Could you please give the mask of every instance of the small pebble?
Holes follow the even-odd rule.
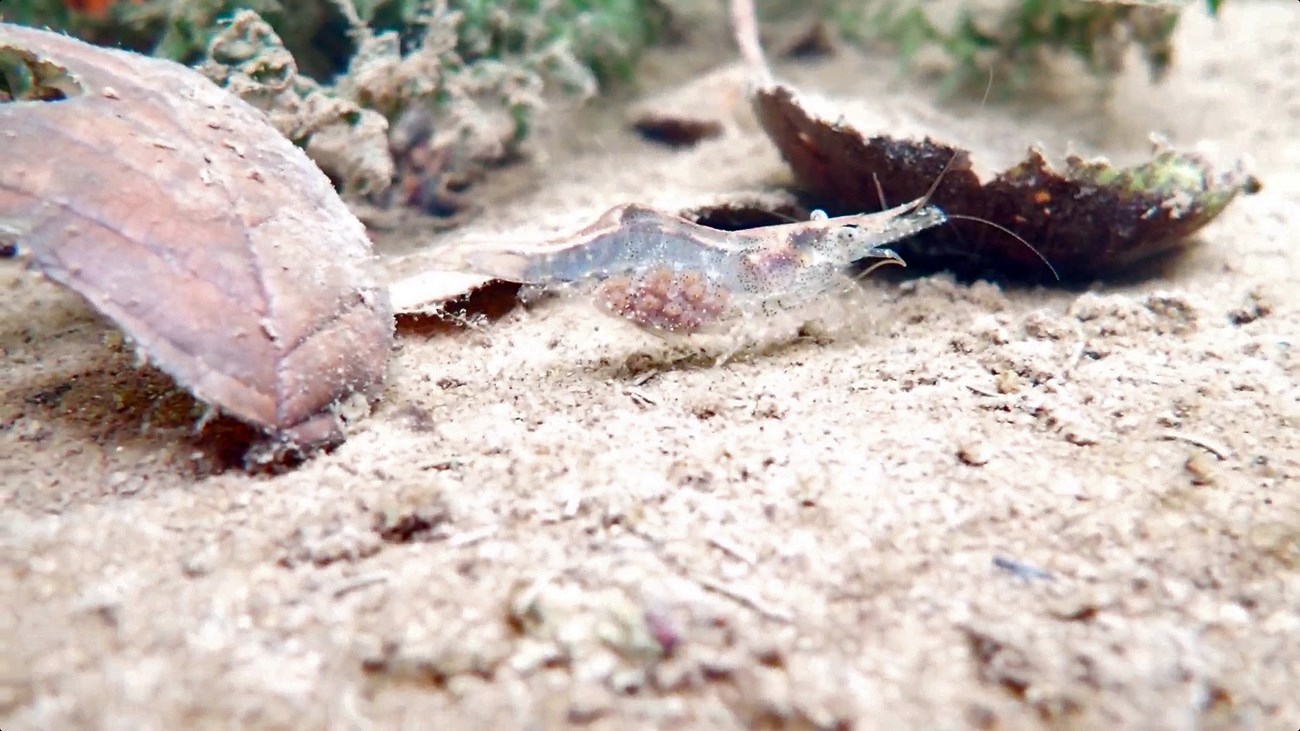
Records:
[[[968,441],[961,444],[958,448],[957,455],[962,463],[972,466],[981,466],[988,463],[989,457],[987,450],[984,444],[980,442]]]
[[[1200,486],[1208,486],[1216,483],[1215,474],[1217,468],[1214,464],[1215,460],[1211,455],[1202,451],[1196,451],[1190,455],[1184,464],[1184,468],[1191,478],[1192,484]]]
[[[997,389],[1000,394],[1013,394],[1019,392],[1023,387],[1023,380],[1018,374],[1013,371],[1008,370],[1000,373],[997,379]]]

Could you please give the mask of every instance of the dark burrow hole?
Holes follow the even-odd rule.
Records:
[[[1057,269],[1063,278],[1058,282],[1052,270],[1039,260],[1016,250],[1014,256],[1005,255],[1006,250],[1021,246],[1007,235],[995,245],[984,241],[991,234],[968,221],[951,222],[914,235],[889,245],[907,264],[906,268],[888,267],[870,275],[891,280],[901,280],[943,272],[950,273],[958,282],[969,283],[982,280],[1004,284],[1063,286],[1071,284],[1070,272]],[[862,272],[872,264],[872,259],[853,264],[853,271]]]
[[[1036,259],[1026,260],[1024,256],[1015,259],[990,253],[986,237],[997,234],[971,222],[954,221],[889,245],[909,264],[906,268],[889,267],[871,275],[886,277],[888,281],[897,281],[940,272],[950,272],[958,281],[969,282],[980,280],[1026,284],[1057,284],[1049,269]],[[678,215],[702,225],[730,231],[807,221],[817,202],[802,196],[787,201],[726,203],[683,210]],[[868,259],[852,265],[850,271],[859,274],[878,260]],[[1005,247],[1019,246],[1013,241],[1007,241]],[[831,215],[844,215],[840,210]]]
[[[683,218],[705,226],[722,230],[735,231],[807,220],[810,212],[794,201],[773,205],[758,203],[737,203],[710,205],[684,210],[679,213]]]
[[[707,139],[713,138],[721,135],[723,131],[721,124],[715,121],[702,119],[689,119],[676,117],[648,115],[634,122],[633,127],[645,140],[673,148],[689,148]]]
[[[908,264],[907,268],[887,267],[870,276],[899,281],[942,272],[952,274],[958,281],[968,283],[982,280],[1014,285],[1072,287],[1093,279],[1080,279],[1075,272],[1057,270],[1062,278],[1058,282],[1049,268],[1008,235],[972,221],[950,221],[940,226],[903,239],[890,245]],[[717,229],[733,231],[806,221],[819,203],[814,196],[794,191],[794,195],[787,200],[722,203],[683,210],[678,214],[694,222]],[[1150,276],[1168,264],[1169,256],[1157,256],[1132,268],[1137,277]],[[860,274],[879,260],[865,259],[850,266],[850,272]],[[829,215],[846,215],[848,211],[828,210]]]
[[[64,100],[84,93],[84,89],[65,68],[41,58],[33,53],[10,47],[0,48],[0,103],[9,102],[36,101],[52,102]]]

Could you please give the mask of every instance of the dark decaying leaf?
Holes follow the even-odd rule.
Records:
[[[702,141],[720,136],[723,132],[723,125],[715,120],[697,117],[693,118],[682,115],[671,115],[657,116],[648,112],[633,120],[634,129],[648,140],[671,147],[685,148],[695,145]]]
[[[1031,148],[1025,160],[984,183],[971,168],[968,152],[936,141],[865,136],[846,121],[822,119],[807,110],[794,90],[781,84],[765,84],[754,92],[753,103],[760,122],[793,170],[801,186],[811,190],[831,215],[882,209],[881,192],[892,206],[924,195],[952,158],[956,157],[931,201],[948,213],[983,218],[1010,229],[1036,247],[1064,278],[1076,280],[1116,273],[1132,263],[1184,245],[1189,236],[1215,218],[1238,193],[1254,193],[1260,183],[1239,169],[1215,175],[1208,162],[1196,154],[1179,152],[1159,143],[1150,162],[1120,170],[1105,162],[1068,158],[1064,170],[1053,170],[1038,149]],[[963,271],[1037,277],[1051,273],[1028,247],[1002,231],[978,222],[956,221],[896,247],[909,265],[930,268],[952,266]]]
[[[340,439],[339,403],[378,395],[393,337],[393,318],[386,289],[373,279],[369,241],[361,224],[349,213],[324,175],[251,107],[182,65],[97,47],[52,33],[0,23],[0,77],[10,102],[0,103],[0,240],[12,240],[38,271],[71,288],[119,325],[144,355],[203,400],[298,447]]]
[[[683,86],[671,88],[632,105],[627,114],[630,126],[645,139],[668,147],[688,148],[707,140],[720,137],[734,122],[734,111],[744,105],[744,69],[737,66],[727,66],[698,78]]]

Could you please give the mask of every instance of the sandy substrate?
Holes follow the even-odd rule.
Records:
[[[945,275],[869,281],[860,293],[759,333],[756,345],[721,367],[690,347],[665,344],[575,302],[546,302],[465,332],[408,323],[400,333],[386,399],[344,446],[282,475],[251,475],[226,467],[218,449],[189,435],[188,405],[161,376],[137,369],[113,330],[68,293],[6,264],[0,318],[0,727],[14,729],[237,727],[262,728],[710,727],[1294,728],[1300,719],[1300,248],[1300,13],[1292,2],[1229,3],[1218,26],[1189,12],[1172,77],[1153,88],[1136,67],[1106,112],[1061,100],[939,111],[929,90],[891,82],[888,61],[852,57],[780,68],[781,75],[846,107],[969,144],[979,165],[1002,167],[1033,141],[1136,160],[1150,131],[1254,158],[1265,191],[1235,203],[1188,254],[1121,281],[1071,291],[960,283]],[[607,111],[581,146],[557,137],[543,167],[509,174],[482,190],[489,215],[453,237],[547,230],[627,200],[670,207],[781,183],[788,177],[776,152],[743,116],[726,136],[684,152],[652,146],[623,131]],[[666,84],[702,70],[707,55],[656,59]],[[411,252],[419,240],[398,232],[380,238],[387,254]]]

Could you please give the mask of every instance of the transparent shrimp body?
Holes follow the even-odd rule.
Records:
[[[689,333],[730,328],[735,321],[772,315],[801,305],[844,286],[849,264],[869,258],[903,263],[887,245],[944,222],[940,210],[915,202],[879,213],[831,218],[819,213],[811,221],[730,232],[714,229],[637,205],[614,208],[585,230],[552,246],[529,251],[513,250],[479,253],[469,257],[473,270],[567,295],[589,296],[600,309],[654,332]]]
[[[905,261],[888,246],[946,221],[942,210],[918,201],[879,213],[828,218],[823,211],[815,211],[810,222],[767,228],[763,244],[747,250],[736,263],[740,289],[765,312],[801,306],[814,299],[844,288],[853,281],[848,275],[849,265],[865,260],[881,260],[871,268],[889,263],[905,266]]]

